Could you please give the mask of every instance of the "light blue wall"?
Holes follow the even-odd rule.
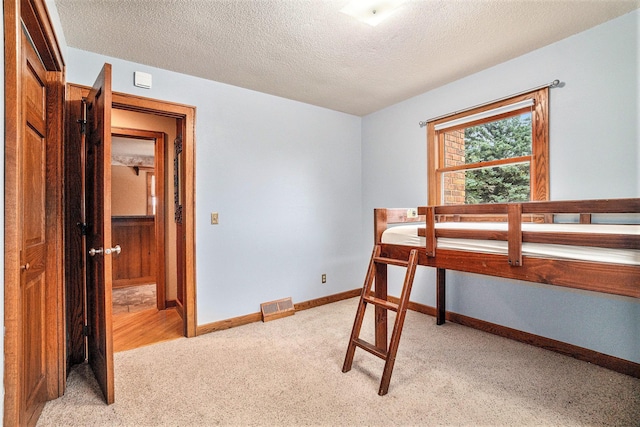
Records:
[[[113,90],[191,105],[197,107],[196,128],[196,240],[197,321],[199,325],[259,311],[259,303],[289,296],[297,303],[356,288],[362,280],[364,257],[360,248],[363,231],[361,221],[361,118],[249,90],[74,49],[67,48],[67,81],[87,85],[92,84],[104,62],[113,64]],[[150,91],[133,87],[133,71],[150,72],[153,76],[153,87]],[[210,214],[219,211],[220,225],[210,226]],[[327,273],[327,284],[320,283],[322,273]]]
[[[416,206],[426,203],[426,133],[418,122],[559,79],[566,85],[550,91],[550,161],[551,199],[557,200],[640,196],[639,87],[640,61],[638,32],[640,12],[636,11],[612,21],[494,67],[364,117],[362,126],[364,247],[369,247],[373,208]],[[463,314],[580,346],[640,363],[640,302],[631,299],[459,273],[448,273],[447,309]],[[414,286],[413,299],[430,305],[434,303],[434,271],[424,268]]]

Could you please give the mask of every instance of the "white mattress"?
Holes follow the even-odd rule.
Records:
[[[605,248],[529,243],[523,243],[522,252],[524,256],[569,259],[598,262],[634,265],[640,265],[640,250],[613,249]],[[640,235],[640,225],[576,224],[552,224],[522,223],[522,231],[543,232],[595,233],[612,234]],[[503,241],[443,238],[437,238],[437,248],[448,249],[507,255],[508,251],[508,243]],[[418,236],[418,225],[402,225],[388,228],[383,234],[382,243],[425,247],[427,239]],[[474,222],[462,223],[436,223],[436,229],[483,230],[507,230],[507,223]]]

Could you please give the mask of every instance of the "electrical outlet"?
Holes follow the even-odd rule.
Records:
[[[326,283],[326,274],[322,274],[322,282],[323,284]]]
[[[407,218],[417,218],[418,214],[417,213],[417,209],[415,208],[411,208],[407,209]]]
[[[211,223],[212,225],[216,225],[219,223],[219,219],[218,212],[212,212],[211,215]]]

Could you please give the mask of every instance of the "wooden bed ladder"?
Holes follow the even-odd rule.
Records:
[[[382,396],[387,394],[405,317],[418,260],[418,250],[412,250],[407,261],[380,257],[381,247],[376,245],[373,252],[357,310],[355,319],[346,354],[342,372],[348,372],[351,368],[356,347],[359,347],[384,360],[385,364],[378,394]],[[368,302],[385,310],[391,310],[396,312],[396,317],[388,349],[386,341],[374,345],[359,338],[366,308]],[[399,302],[396,304],[385,299],[377,298],[371,295],[372,286],[376,273],[376,269],[378,264],[388,264],[406,267],[407,269]]]

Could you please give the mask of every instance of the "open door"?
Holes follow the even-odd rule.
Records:
[[[88,360],[108,405],[114,402],[114,381],[112,327],[112,253],[121,251],[119,247],[111,248],[111,114],[112,102],[111,79],[111,64],[105,64],[87,98],[86,149],[86,190],[85,194],[87,231],[87,270],[86,277],[88,336]]]

